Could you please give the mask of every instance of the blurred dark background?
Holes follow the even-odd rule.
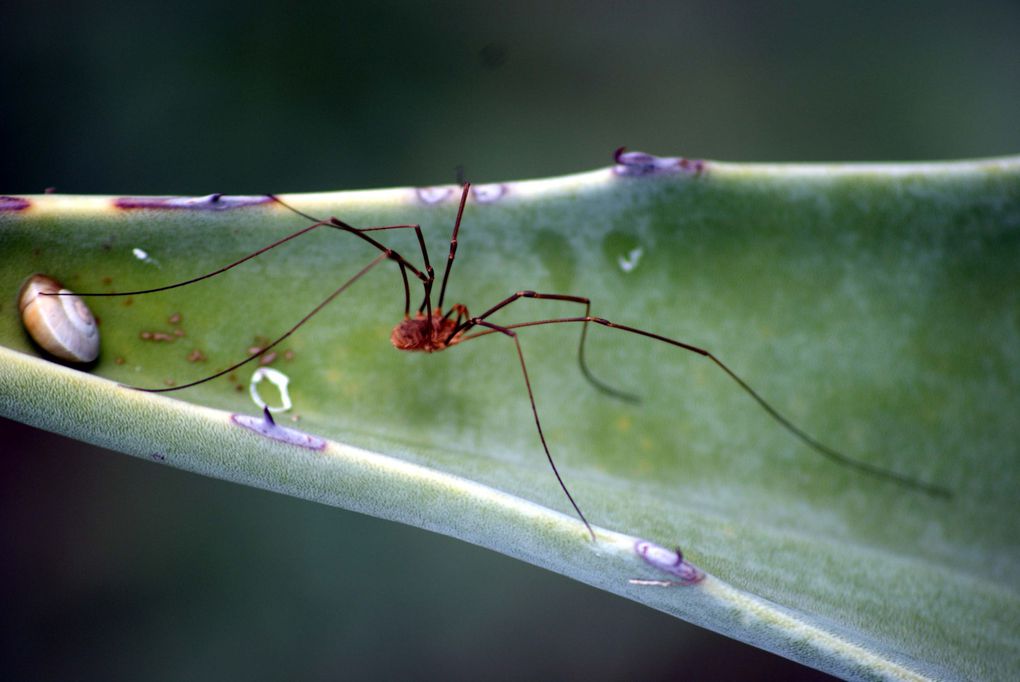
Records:
[[[0,6],[0,194],[37,193],[50,186],[69,193],[280,192],[453,182],[459,170],[479,182],[567,173],[607,165],[614,147],[733,160],[903,160],[985,156],[1020,152],[1020,5],[1016,2],[790,2],[771,7],[733,2],[575,3],[262,2],[106,3],[8,0]],[[819,674],[558,576],[446,538],[350,513],[174,471],[0,420],[0,662],[4,679],[148,679],[523,678],[820,678]]]

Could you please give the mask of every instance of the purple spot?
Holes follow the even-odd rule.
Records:
[[[309,449],[316,450],[324,450],[326,446],[326,440],[290,428],[277,425],[270,417],[233,414],[230,419],[238,425],[271,439]]]
[[[31,206],[31,202],[28,200],[23,198],[10,196],[0,196],[0,211],[19,211],[27,209]]]
[[[701,174],[704,170],[706,165],[703,160],[680,157],[660,157],[642,152],[626,152],[624,147],[620,147],[614,154],[615,165],[613,171],[616,175],[627,176],[639,176],[682,173],[693,175]]]
[[[115,200],[114,205],[121,209],[182,209],[219,211],[271,203],[275,200],[270,195],[226,195],[217,193],[200,197],[122,197]]]
[[[485,185],[472,185],[471,192],[476,202],[481,203],[489,203],[497,201],[507,194],[507,186],[503,184],[489,184]]]
[[[441,186],[429,187],[417,188],[416,191],[419,200],[426,204],[436,204],[441,202],[448,198],[453,192],[452,188]]]
[[[693,565],[685,561],[679,549],[675,551],[645,540],[639,540],[635,545],[635,552],[644,559],[647,563],[660,570],[675,576],[680,580],[676,581],[683,585],[691,585],[701,581],[705,577],[704,573]]]
[[[151,459],[162,462],[166,460],[166,455],[161,453],[154,453],[151,455]]]

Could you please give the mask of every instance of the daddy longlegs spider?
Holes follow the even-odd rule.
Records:
[[[517,330],[526,327],[559,324],[581,324],[578,352],[579,367],[586,379],[599,390],[621,400],[635,402],[635,396],[614,389],[594,376],[588,367],[584,354],[589,324],[595,324],[651,339],[704,357],[726,374],[778,424],[817,453],[842,466],[934,497],[949,498],[952,494],[945,488],[917,480],[849,456],[819,441],[791,421],[710,351],[672,338],[591,315],[591,301],[584,296],[523,290],[506,297],[479,315],[472,316],[464,304],[454,304],[444,314],[443,306],[450,273],[457,254],[458,235],[471,184],[464,183],[450,242],[448,255],[436,305],[431,302],[435,275],[420,225],[404,224],[356,228],[336,217],[320,220],[300,211],[273,195],[268,195],[273,201],[308,220],[311,224],[212,272],[169,285],[136,291],[76,294],[80,296],[123,296],[149,294],[185,286],[214,277],[320,227],[327,227],[351,234],[373,246],[380,253],[347,280],[283,334],[253,354],[221,371],[192,382],[167,388],[130,387],[153,393],[171,392],[195,386],[230,373],[268,352],[295,332],[351,286],[383,261],[390,260],[397,264],[402,280],[405,302],[403,318],[393,329],[389,340],[397,350],[433,353],[493,334],[500,334],[512,340],[520,365],[528,398],[541,445],[558,483],[594,542],[594,530],[566,485],[556,465],[545,437]],[[499,326],[488,319],[522,298],[575,303],[584,307],[584,315],[542,319]],[[414,230],[421,253],[423,268],[417,267],[395,250],[378,241],[371,233],[388,230]],[[422,301],[412,316],[409,272],[423,287]]]

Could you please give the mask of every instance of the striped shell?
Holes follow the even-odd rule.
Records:
[[[99,334],[95,318],[81,298],[64,289],[60,283],[46,275],[36,274],[28,278],[19,294],[18,303],[24,326],[37,345],[55,357],[69,362],[88,363],[96,359],[99,352]],[[66,294],[59,296],[39,295],[44,292]]]

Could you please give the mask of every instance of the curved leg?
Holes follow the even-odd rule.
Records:
[[[220,275],[279,246],[321,227],[325,226],[351,233],[367,242],[397,263],[400,269],[405,291],[405,315],[409,313],[410,294],[406,271],[409,270],[424,283],[428,292],[434,279],[419,225],[400,225],[368,228],[364,230],[350,226],[335,218],[325,221],[317,221],[245,256],[222,267],[202,275],[168,285],[138,290],[111,292],[82,292],[73,294],[82,297],[108,297],[149,294],[186,286]],[[363,233],[367,231],[402,228],[413,228],[417,232],[428,274],[423,273],[396,251],[387,247],[371,237]],[[269,195],[277,202],[303,217],[310,217],[286,204],[273,195]],[[59,296],[65,294],[54,292],[42,294]]]
[[[594,531],[566,486],[558,470],[548,447],[542,428],[528,374],[525,361],[517,333],[505,327],[498,326],[478,318],[472,318],[472,322],[478,325],[486,327],[495,332],[501,333],[513,339],[521,366],[530,403],[540,440],[548,461],[561,488],[588,531],[593,541],[597,540]]]
[[[561,294],[545,294],[527,290],[517,292],[498,303],[477,317],[459,324],[447,338],[447,343],[457,334],[467,331],[477,325],[477,321],[486,319],[503,308],[523,298],[545,300],[567,301],[585,305],[585,318],[590,317],[591,302],[589,298],[580,296]],[[640,403],[640,398],[636,395],[618,390],[599,379],[590,371],[585,358],[585,345],[587,337],[588,323],[583,324],[578,350],[578,358],[580,369],[585,378],[597,389],[617,399],[631,403]],[[490,330],[477,335],[479,336],[494,332]],[[510,325],[504,328],[512,328],[517,325]],[[466,340],[475,336],[470,336],[461,340]]]
[[[445,295],[448,279],[456,255],[457,245],[457,237],[467,199],[469,195],[470,183],[464,182],[462,190],[462,194],[459,207],[450,241],[450,248],[442,282],[437,306],[441,311]]]
[[[221,371],[195,381],[183,385],[166,388],[149,388],[130,386],[125,387],[148,392],[159,393],[176,391],[198,385],[219,377],[231,372],[261,356],[290,336],[342,293],[350,286],[378,264],[387,258],[387,254],[381,253],[352,277],[345,282],[288,330],[259,351]]]
[[[430,280],[434,280],[434,272],[430,262],[428,250],[419,224],[401,224],[382,226],[373,226],[358,228],[353,227],[335,217],[325,220],[315,218],[295,208],[278,197],[270,193],[269,197],[277,203],[298,215],[318,224],[329,224],[335,228],[347,231],[354,231],[363,233],[377,231],[404,229],[414,229],[420,249],[426,274]]]
[[[427,310],[429,328],[432,324],[431,307],[431,291],[435,278],[427,247],[419,224],[403,224],[384,226],[372,226],[364,228],[356,228],[333,216],[327,221],[321,221],[291,206],[275,195],[268,195],[276,202],[300,216],[345,231],[353,233],[381,250],[387,250],[383,245],[365,234],[366,232],[402,229],[414,229],[423,260],[424,274],[412,265],[395,251],[388,250],[393,255],[389,256],[398,262],[403,280],[405,293],[405,318],[410,316],[410,292],[405,268],[410,269],[423,284],[424,292],[423,300],[417,311]],[[463,199],[462,201],[461,212],[463,211]]]
[[[324,226],[333,226],[327,221],[319,221],[280,239],[227,265],[208,273],[186,280],[168,285],[148,289],[116,292],[93,292],[77,293],[76,296],[91,297],[139,295],[158,292],[186,286],[221,274],[291,240],[301,236],[317,228]],[[59,294],[45,294],[49,295],[61,295]]]
[[[277,203],[298,215],[313,221],[313,224],[292,233],[227,265],[205,274],[172,284],[147,289],[115,292],[84,292],[74,294],[83,297],[104,297],[138,295],[160,292],[193,284],[222,274],[279,246],[321,227],[326,226],[353,234],[367,242],[391,260],[395,261],[400,269],[405,296],[405,317],[410,315],[410,290],[407,275],[409,269],[422,283],[425,289],[425,301],[422,305],[430,307],[429,301],[432,284],[435,278],[421,230],[419,225],[409,224],[363,228],[355,228],[334,217],[327,220],[316,220],[307,214],[296,209],[272,194],[268,195]],[[413,265],[398,252],[387,247],[365,233],[392,229],[411,229],[415,231],[424,261],[425,273]],[[43,295],[65,295],[56,292]]]
[[[770,416],[781,426],[815,451],[834,462],[861,472],[934,497],[951,499],[952,493],[947,488],[923,482],[856,459],[824,444],[793,423],[710,351],[684,342],[637,328],[586,315],[581,317],[547,319],[508,325],[497,330],[505,333],[514,329],[533,326],[568,323],[597,324],[659,341],[708,358],[726,374]],[[492,329],[467,336],[465,340],[493,333]]]

